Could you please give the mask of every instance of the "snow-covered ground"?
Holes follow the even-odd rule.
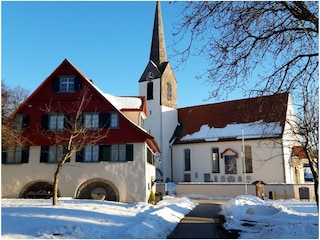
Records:
[[[319,239],[319,234],[318,232],[319,226],[318,222],[319,218],[317,207],[315,202],[300,201],[294,200],[262,200],[259,198],[252,196],[238,196],[237,198],[231,199],[229,204],[224,205],[221,213],[225,216],[227,221],[225,224],[225,229],[233,229],[240,230],[241,232],[240,238],[249,239],[261,239],[265,238],[272,239]]]
[[[1,238],[10,238],[14,239],[23,238],[55,238],[59,239],[64,238],[80,239],[87,238],[94,239],[109,238],[113,239],[120,238],[160,238],[164,239],[175,227],[178,222],[192,209],[198,204],[185,197],[172,197],[166,196],[164,200],[155,205],[140,202],[131,204],[94,200],[60,199],[57,206],[52,206],[52,200],[32,199],[2,199],[2,234]]]
[[[80,200],[61,198],[57,206],[51,206],[51,200],[31,199],[2,199],[2,233],[1,238],[60,238],[88,238],[92,239],[111,238],[151,238],[164,239],[175,227],[182,218],[198,204],[189,197],[166,196],[156,206],[145,203],[133,203],[129,204],[113,202],[92,200]],[[241,196],[230,200],[228,204],[224,205],[222,212],[227,218],[226,227],[230,229],[238,229],[242,231],[240,238],[299,238],[318,239],[318,214],[315,202],[304,202],[292,200],[263,201],[253,196]]]

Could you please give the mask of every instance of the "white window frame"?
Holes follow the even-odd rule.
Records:
[[[14,148],[9,148],[8,151],[6,162],[7,163],[21,163],[22,161],[22,147],[12,147]]]
[[[48,130],[64,130],[64,114],[50,114],[48,117]]]
[[[14,121],[15,129],[20,132],[22,131],[22,127],[24,115],[22,114],[17,114],[14,119]]]
[[[83,162],[98,162],[99,160],[99,145],[95,145],[91,146],[88,146],[84,148],[84,151]]]
[[[125,162],[126,160],[126,144],[121,144],[117,145],[111,145],[111,158],[110,160],[114,162]]]
[[[114,112],[113,111],[110,115],[110,128],[119,128],[119,118],[118,113]]]
[[[61,161],[62,160],[63,152],[63,146],[49,146],[48,155],[48,157],[47,162],[50,163],[57,163]]]
[[[84,127],[90,129],[98,129],[99,127],[99,114],[97,113],[85,113],[84,116]]]
[[[66,76],[64,77],[60,77],[59,88],[60,92],[74,92],[75,86],[75,81],[74,77]]]

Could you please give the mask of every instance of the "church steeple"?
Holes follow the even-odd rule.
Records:
[[[157,1],[156,5],[156,9],[155,13],[153,31],[152,40],[151,44],[150,59],[151,60],[158,66],[162,63],[167,61],[166,56],[166,50],[165,46],[164,33],[162,19],[161,9],[160,5],[160,1]]]

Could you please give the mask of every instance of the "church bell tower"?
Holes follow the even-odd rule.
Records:
[[[172,181],[171,156],[171,150],[169,141],[177,125],[177,82],[173,70],[169,61],[167,61],[164,34],[160,4],[160,1],[157,1],[156,6],[152,36],[149,61],[139,81],[139,96],[145,96],[147,101],[147,118],[144,124],[144,128],[149,131],[152,136],[154,136],[161,149],[161,155],[156,157],[157,163],[157,178],[166,181]]]

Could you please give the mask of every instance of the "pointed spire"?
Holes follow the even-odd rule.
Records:
[[[160,66],[160,64],[167,61],[166,58],[166,53],[164,37],[164,33],[162,21],[162,17],[160,5],[160,1],[157,1],[154,22],[153,31],[151,47],[150,58],[157,66]]]

